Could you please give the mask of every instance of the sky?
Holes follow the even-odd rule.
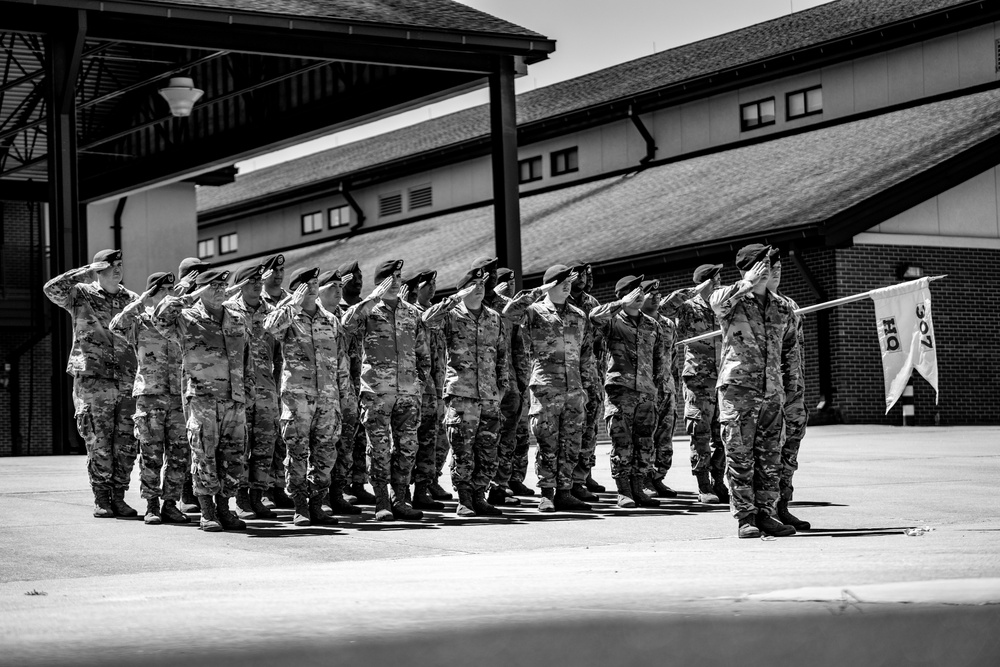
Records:
[[[461,0],[465,4],[557,40],[556,50],[547,60],[529,67],[527,75],[515,80],[516,92],[521,93],[634,59],[820,5],[831,0]],[[456,111],[488,102],[488,90],[480,90],[254,158],[237,164],[240,174],[417,123]]]

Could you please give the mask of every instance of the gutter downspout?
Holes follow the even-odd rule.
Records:
[[[128,196],[123,196],[118,200],[114,214],[112,227],[113,235],[113,249],[122,249],[122,218]]]
[[[366,219],[366,216],[358,203],[353,196],[345,182],[341,182],[338,188],[339,193],[343,196],[355,214],[356,222],[349,230],[352,233],[361,228]]]
[[[643,123],[639,114],[634,105],[630,105],[628,109],[628,116],[644,140],[646,145],[646,155],[640,159],[639,163],[641,167],[645,167],[648,163],[654,159],[657,149],[654,138]]]
[[[821,310],[816,313],[817,324],[818,367],[820,399],[816,409],[824,413],[832,413],[832,398],[834,390],[832,383],[832,369],[830,355],[830,316],[831,310]],[[789,252],[789,256],[804,278],[806,283],[816,300],[821,303],[829,300],[828,296],[803,260],[799,251],[793,247]]]

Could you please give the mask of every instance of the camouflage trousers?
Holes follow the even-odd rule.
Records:
[[[351,482],[358,484],[365,484],[370,481],[366,462],[366,458],[368,442],[366,431],[361,422],[361,410],[359,406],[359,412],[355,426],[352,453]]]
[[[728,385],[719,389],[721,430],[728,461],[728,478],[731,500],[731,509],[737,520],[760,511],[774,516],[779,495],[779,476],[781,465],[781,444],[780,439],[783,422],[782,399],[777,395],[767,395],[756,389]]]
[[[439,440],[442,434],[442,427],[441,423],[444,415],[444,402],[435,395],[425,393],[421,398],[421,415],[417,433],[418,445],[413,472],[413,480],[415,484],[430,484],[437,481],[443,461],[439,462]]]
[[[578,462],[585,420],[586,393],[581,389],[569,392],[548,386],[532,386],[531,390],[530,421],[531,431],[535,438],[537,447],[536,458],[536,470],[539,488],[572,489],[574,471]]]
[[[230,400],[219,400],[212,396],[195,396],[186,398],[187,435],[192,457],[192,478],[195,495],[221,495],[227,497],[234,497],[238,489],[247,485],[247,472],[245,454],[246,432],[246,414],[244,404]]]
[[[420,418],[421,397],[417,395],[399,394],[372,394],[367,392],[362,394],[361,407],[361,421],[367,437],[368,447],[367,453],[370,477],[373,484],[408,485],[417,450],[417,434]]]
[[[798,454],[801,442],[805,434],[808,420],[808,413],[804,404],[804,387],[799,386],[787,394],[783,410],[784,414],[784,431],[781,452],[781,470],[779,482],[781,500],[792,500],[794,491],[792,480],[794,474],[798,467]]]
[[[517,444],[517,431],[520,424],[523,408],[524,397],[516,385],[512,384],[505,393],[500,403],[501,427],[497,450],[497,469],[492,482],[505,489],[511,480],[514,470],[514,463]],[[525,462],[527,457],[525,452]]]
[[[76,377],[73,386],[73,398],[78,431],[85,443],[87,452],[87,468],[91,486],[96,489],[128,488],[138,448],[134,432],[135,399],[131,395],[130,382],[118,384],[113,380],[91,377]]]
[[[607,389],[605,411],[608,432],[612,441],[611,462],[612,477],[616,479],[627,479],[632,476],[643,476],[654,468],[653,431],[656,421],[654,395],[638,392],[622,386],[610,385]]]
[[[590,475],[592,469],[596,464],[596,453],[598,424],[604,400],[604,393],[599,377],[594,377],[593,384],[585,388],[586,398],[585,417],[580,451],[573,475],[574,483],[583,484]]]
[[[486,490],[496,473],[497,463],[497,451],[501,421],[500,401],[488,401],[449,395],[445,400],[445,413],[444,426],[452,453],[451,477],[455,489]]]
[[[529,462],[530,434],[530,396],[527,389],[522,395],[521,410],[516,427],[516,442],[511,463],[511,472],[510,479],[523,483],[527,473]]]
[[[162,498],[166,500],[180,500],[186,472],[190,465],[190,449],[187,438],[186,426],[180,394],[139,395],[136,399],[136,411],[134,415],[134,431],[139,444],[140,458],[140,483],[141,497],[145,499]]]
[[[673,437],[676,424],[676,395],[674,391],[670,391],[660,401],[656,408],[656,420],[653,435],[654,464],[651,473],[653,478],[661,480],[666,476],[672,466],[673,452]]]
[[[720,433],[719,412],[716,393],[715,378],[684,377],[685,431],[690,436],[691,458],[691,468],[694,475],[708,471],[718,474],[725,472],[725,454]]]
[[[249,488],[266,490],[277,484],[280,477],[272,476],[275,445],[279,438],[278,423],[279,416],[277,395],[270,390],[258,388],[256,400],[246,406],[247,424],[247,439],[245,453],[247,459]]]
[[[328,398],[283,392],[281,396],[281,434],[286,448],[285,471],[285,491],[292,499],[313,497],[322,493],[331,486],[331,472],[335,464],[337,453],[336,445],[341,433],[341,416],[338,403]]]
[[[346,490],[353,481],[353,472],[355,464],[355,440],[358,434],[359,426],[359,416],[357,400],[353,395],[348,399],[341,398],[341,431],[336,446],[336,461],[332,473],[332,478],[342,490]],[[365,460],[363,450],[360,463],[363,469]]]

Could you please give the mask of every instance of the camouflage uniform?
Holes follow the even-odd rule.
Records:
[[[614,479],[641,477],[654,471],[655,464],[652,437],[655,424],[657,399],[663,392],[668,375],[659,324],[652,317],[641,313],[634,319],[625,312],[621,301],[616,301],[596,308],[590,312],[590,319],[607,345],[605,384],[606,391],[605,410],[608,431],[612,441],[611,468]]]
[[[604,389],[602,375],[605,352],[603,336],[591,328],[592,340],[591,344],[593,352],[582,377],[586,396],[586,415],[579,459],[574,471],[574,484],[584,484],[596,462],[596,453],[598,422],[604,399]],[[576,306],[587,315],[600,304],[596,298],[583,291],[579,296],[570,295],[568,302]]]
[[[663,390],[659,396],[656,412],[656,423],[653,433],[654,455],[653,479],[663,480],[672,466],[673,452],[672,440],[676,423],[676,379],[674,375],[674,347],[676,340],[676,324],[669,318],[658,315],[663,352],[664,375]]]
[[[123,339],[114,335],[109,328],[111,320],[139,295],[121,286],[115,295],[101,289],[99,282],[77,283],[75,269],[50,280],[43,288],[50,301],[71,313],[73,326],[73,341],[66,372],[74,377],[73,396],[77,426],[87,448],[87,469],[91,485],[95,490],[128,489],[132,470],[137,453],[133,419],[135,400],[132,395],[132,384],[135,376],[136,360],[132,347]]]
[[[718,382],[722,431],[728,462],[728,474],[733,514],[738,520],[761,511],[775,517],[778,496],[781,449],[780,436],[783,423],[784,373],[796,345],[796,332],[792,314],[786,301],[768,296],[763,304],[754,296],[750,282],[742,280],[733,285],[715,290],[710,301],[722,325],[722,357]]]
[[[793,317],[796,330],[796,343],[794,351],[789,357],[789,367],[784,369],[784,383],[785,397],[783,409],[784,415],[784,429],[781,452],[781,470],[779,482],[781,500],[791,501],[793,496],[792,478],[798,467],[798,452],[808,424],[808,413],[804,404],[804,371],[803,367],[804,343],[803,318],[794,312],[799,308],[796,302],[787,296],[773,293],[772,295],[784,300]]]
[[[360,422],[362,355],[363,357],[362,337],[356,333],[352,333],[345,330],[344,334],[347,345],[347,350],[350,362],[350,372],[355,394],[358,402],[358,411],[350,415],[345,412],[343,416],[342,438],[353,443],[350,461],[343,462],[347,470],[346,476],[340,479],[342,488],[347,489],[352,484],[365,484],[369,482],[366,461],[367,440],[365,431]],[[343,322],[343,316],[352,304],[342,301],[340,305],[341,312],[340,317]],[[343,466],[338,465],[338,471]]]
[[[592,336],[588,318],[580,309],[568,303],[558,306],[547,300],[531,303],[533,292],[518,293],[504,309],[504,314],[523,329],[532,366],[529,382],[531,392],[530,425],[537,444],[536,467],[539,487],[570,490],[574,482],[574,471],[578,463],[585,422],[586,395],[582,378],[592,360]]]
[[[361,388],[361,422],[368,439],[369,475],[373,484],[391,483],[394,488],[408,486],[417,449],[417,431],[420,419],[421,396],[430,371],[429,349],[419,311],[412,305],[400,300],[393,305],[379,300],[367,314],[362,313],[365,301],[353,306],[344,314],[343,323],[348,334],[355,334],[361,339],[362,355]]]
[[[355,440],[358,434],[359,418],[359,408],[358,387],[354,374],[354,358],[351,351],[353,341],[357,340],[355,336],[348,336],[341,323],[340,327],[341,343],[347,359],[347,372],[349,381],[346,387],[342,387],[340,399],[341,411],[341,429],[336,448],[336,461],[331,474],[339,489],[347,491],[353,481],[353,471],[355,467]],[[339,306],[329,311],[340,323],[344,314],[343,307]],[[363,472],[365,465],[364,450],[362,446],[360,457],[360,467]],[[361,484],[367,479],[365,475],[361,475]]]
[[[691,466],[693,475],[710,471],[716,476],[721,476],[725,469],[725,455],[719,430],[718,409],[716,393],[717,375],[717,363],[721,342],[717,337],[685,345],[685,359],[682,374],[684,385],[685,417],[685,431],[691,438]],[[684,339],[719,330],[718,322],[711,308],[700,295],[696,295],[673,308],[666,299],[660,309],[661,315],[676,320],[676,335],[678,339]]]
[[[444,401],[442,393],[447,364],[446,350],[443,332],[439,329],[430,329],[425,332],[428,343],[430,358],[430,373],[421,398],[421,417],[418,429],[418,448],[415,461],[413,480],[415,484],[431,484],[437,482],[447,456],[448,446],[447,436],[443,433],[442,422],[445,412]],[[413,306],[423,315],[428,309],[416,302]]]
[[[286,453],[284,442],[281,437],[276,437],[275,441],[271,467],[269,477],[275,485],[280,486],[285,477],[285,468],[284,464]],[[263,288],[260,297],[262,301],[272,310],[283,300],[292,294],[287,290],[281,287],[279,296],[273,297]],[[276,346],[273,362],[274,376],[274,386],[278,385],[278,377],[282,363],[280,346]]]
[[[190,453],[180,391],[181,359],[179,345],[163,337],[155,328],[151,310],[130,309],[120,313],[113,318],[110,325],[111,330],[132,345],[136,352],[138,364],[132,394],[136,399],[136,411],[134,415],[134,432],[140,447],[140,481],[141,497],[145,499],[161,498],[176,501],[180,500],[186,472],[190,464]]]
[[[265,330],[264,323],[267,316],[273,311],[273,307],[263,300],[255,309],[245,302],[241,293],[226,302],[227,306],[243,316],[248,328],[250,349],[254,362],[255,401],[246,407],[247,430],[247,446],[246,450],[249,484],[250,488],[265,491],[275,485],[276,481],[272,476],[273,461],[275,444],[278,438],[278,395],[274,362],[277,343],[273,335]]]
[[[337,443],[340,437],[342,401],[351,409],[354,399],[350,378],[349,365],[341,324],[335,316],[318,304],[313,316],[289,303],[269,313],[264,323],[264,329],[279,341],[283,358],[280,395],[281,411],[280,419],[281,433],[286,449],[286,492],[294,499],[314,498],[325,492],[331,485],[331,475],[337,456]]]
[[[247,485],[247,473],[245,452],[246,432],[246,404],[254,400],[253,365],[246,323],[240,315],[224,305],[221,324],[210,315],[201,300],[187,308],[180,299],[167,296],[154,311],[154,325],[162,335],[180,345],[182,364],[182,393],[184,397],[188,440],[192,456],[192,475],[196,495],[233,497],[238,489]]]
[[[512,478],[514,461],[517,444],[517,431],[522,415],[527,388],[527,360],[523,352],[523,340],[520,328],[516,326],[507,318],[501,315],[503,322],[503,346],[506,359],[504,373],[506,377],[506,389],[502,394],[500,404],[501,424],[497,450],[497,466],[493,481],[500,487],[506,488]],[[483,300],[484,305],[500,313],[509,300],[500,295],[487,293],[487,299]],[[514,348],[519,348],[519,357],[514,356]]]
[[[442,331],[448,359],[443,391],[446,407],[444,424],[453,456],[451,474],[455,488],[485,491],[496,473],[498,440],[501,423],[500,400],[506,391],[509,371],[505,341],[506,329],[501,315],[484,304],[478,316],[469,311],[464,302],[457,302],[449,299],[432,306],[422,317],[431,329]]]

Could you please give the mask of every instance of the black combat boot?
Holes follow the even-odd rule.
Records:
[[[473,517],[477,515],[474,506],[474,501],[472,489],[464,487],[457,488],[458,496],[458,504],[456,514],[461,517]]]
[[[599,502],[600,498],[592,492],[588,490],[587,485],[583,483],[574,483],[570,493],[579,500],[585,502]]]
[[[267,495],[271,502],[273,507],[283,509],[292,509],[296,507],[292,499],[288,497],[284,490],[281,486],[275,486],[268,490]]]
[[[771,517],[765,512],[759,510],[755,516],[755,522],[757,527],[763,534],[777,537],[781,537],[794,535],[796,531],[793,526],[782,524]]]
[[[219,494],[215,496],[216,504],[216,512],[218,519],[224,530],[244,530],[246,527],[246,523],[238,518],[236,514],[231,511],[229,507],[229,498]]]
[[[192,483],[192,479],[186,476],[182,489],[180,510],[185,513],[195,513],[200,512],[200,502],[198,498],[194,493]]]
[[[116,517],[133,518],[138,516],[139,512],[124,502],[125,488],[116,488],[112,490],[111,501],[111,506]]]
[[[356,504],[365,505],[377,505],[377,491],[375,495],[366,491],[364,483],[353,483],[351,486],[351,494],[356,496],[357,500]]]
[[[149,498],[147,501],[147,508],[144,517],[144,523],[148,525],[158,525],[162,523],[161,513],[159,499],[157,498]]]
[[[616,484],[618,494],[616,503],[619,508],[625,508],[630,509],[636,507],[636,503],[632,496],[633,492],[631,486],[630,479],[622,477],[614,480]]]
[[[520,500],[512,495],[508,495],[508,490],[504,487],[496,485],[491,485],[490,489],[485,500],[490,504],[496,506],[520,506]]]
[[[189,523],[190,519],[177,508],[176,501],[167,499],[163,501],[161,512],[161,519],[163,523]]]
[[[639,507],[659,507],[661,502],[646,495],[643,489],[643,482],[644,476],[640,475],[632,475],[630,480],[632,491],[632,498]]]
[[[206,532],[221,532],[224,530],[218,519],[214,498],[210,495],[197,496],[201,512],[201,518],[199,524],[199,529]]]
[[[374,495],[375,501],[374,503],[376,511],[375,517],[376,521],[391,521],[394,517],[392,510],[392,504],[389,495],[388,489],[385,483],[373,483]]]
[[[429,485],[428,489],[430,494],[433,499],[441,501],[442,500],[454,500],[454,495],[448,492],[436,481]]]
[[[310,514],[309,501],[307,497],[303,495],[297,495],[292,498],[294,510],[293,519],[293,525],[302,527],[312,525]]]
[[[541,488],[541,493],[542,497],[537,508],[541,512],[555,512],[556,508],[554,503],[555,489],[550,487]]]
[[[409,487],[408,484],[393,485],[393,493],[391,509],[393,517],[399,520],[418,520],[422,519],[423,515],[421,511],[413,509],[406,501],[406,495]]]
[[[93,488],[94,500],[94,505],[93,516],[96,518],[114,518],[114,511],[111,505],[111,493],[109,489],[96,488]]]
[[[412,506],[416,509],[424,510],[441,511],[445,509],[445,505],[435,500],[430,492],[430,484],[419,483],[414,486],[413,501]]]
[[[749,515],[738,520],[738,538],[743,539],[756,538],[760,537],[760,532],[755,523],[755,515]]]
[[[713,486],[708,471],[703,471],[696,474],[697,486],[698,484],[699,501],[703,504],[719,504],[719,497],[714,493]]]
[[[602,493],[606,492],[606,488],[595,480],[593,478],[591,474],[588,474],[585,483],[586,488],[590,491],[594,493]]]
[[[250,509],[254,515],[253,517],[240,517],[243,518],[270,519],[276,518],[275,514],[263,504],[263,490],[259,489],[249,489],[248,494],[248,501]]]
[[[503,514],[501,510],[486,500],[484,490],[482,489],[474,489],[472,496],[473,507],[477,515],[484,516],[499,516]],[[504,491],[501,487],[500,492]]]
[[[578,499],[567,489],[561,489],[555,491],[553,502],[555,509],[562,511],[587,511],[592,509],[591,506]]]
[[[240,519],[252,519],[256,518],[256,514],[250,504],[248,488],[241,488],[237,490],[236,498],[237,514]]]
[[[788,499],[780,499],[777,504],[777,518],[782,524],[791,525],[796,531],[800,531],[810,530],[811,526],[809,522],[799,519],[793,515],[788,510]]]
[[[330,488],[329,495],[330,506],[334,514],[347,515],[360,515],[362,511],[353,505],[346,499],[339,482],[333,481]]]
[[[717,497],[720,504],[729,504],[730,500],[730,496],[724,480],[724,473],[714,472],[711,473],[712,481],[712,490]]]
[[[675,498],[678,496],[677,492],[664,484],[662,480],[651,475],[649,475],[647,479],[647,486],[653,490],[656,493],[657,497],[664,498]]]
[[[324,493],[319,493],[309,498],[308,509],[310,521],[314,525],[334,525],[338,524],[338,520],[334,517],[328,514],[323,508]]]
[[[534,490],[524,485],[523,481],[514,479],[513,478],[508,482],[508,487],[512,491],[514,496],[527,496],[529,497],[535,495]]]

